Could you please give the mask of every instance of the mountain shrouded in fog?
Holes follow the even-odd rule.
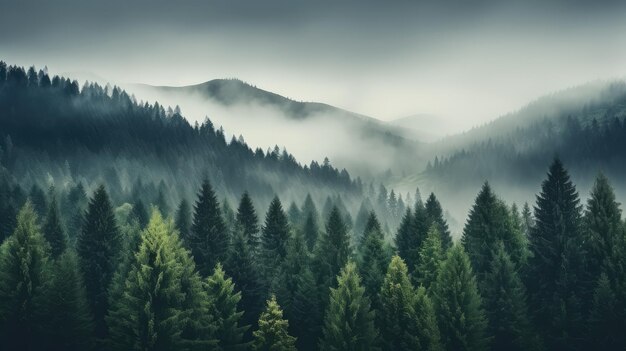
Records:
[[[200,0],[0,1],[0,349],[34,351],[546,351],[626,350],[626,225],[623,211],[626,187],[626,2],[610,0],[440,0],[245,1]]]

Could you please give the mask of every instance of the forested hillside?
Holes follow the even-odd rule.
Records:
[[[359,194],[361,190],[360,180],[351,178],[347,171],[333,168],[328,161],[302,166],[285,150],[278,147],[265,151],[260,149],[252,150],[241,137],[227,141],[221,128],[215,127],[208,118],[201,124],[190,125],[177,109],[166,108],[157,103],[151,104],[139,102],[117,87],[102,87],[96,84],[86,84],[81,88],[76,81],[56,76],[50,78],[45,71],[9,66],[0,61],[0,135],[2,139],[0,158],[2,164],[25,185],[52,183],[60,186],[81,181],[91,188],[103,181],[115,185],[114,200],[120,201],[135,188],[147,187],[158,188],[169,203],[174,203],[181,197],[191,195],[203,177],[211,177],[222,196],[239,194],[245,189],[269,202],[274,194],[286,193],[304,196],[303,186],[316,189],[316,195],[321,197],[338,192],[345,194]],[[176,187],[162,186],[176,182]]]

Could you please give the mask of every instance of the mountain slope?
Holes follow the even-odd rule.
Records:
[[[125,92],[117,88],[109,90],[92,83],[79,90],[78,82],[56,76],[51,79],[42,70],[38,73],[32,68],[27,72],[19,67],[8,67],[0,62],[0,137],[2,141],[0,161],[15,176],[30,184],[44,183],[62,185],[66,182],[82,181],[92,185],[103,179],[109,184],[118,184],[120,189],[130,189],[133,182],[181,184],[180,188],[168,190],[172,202],[182,197],[191,198],[203,177],[209,177],[223,196],[237,197],[246,189],[263,199],[268,199],[289,189],[290,195],[303,196],[312,189],[318,189],[321,197],[328,193],[358,193],[360,185],[344,170],[340,172],[328,163],[320,164],[313,162],[308,166],[301,166],[290,153],[276,148],[269,151],[253,150],[241,139],[227,142],[223,131],[215,128],[210,120],[192,127],[181,114],[167,112],[161,105],[138,104]],[[119,200],[128,194],[112,194]],[[41,174],[48,174],[48,179],[37,178]]]

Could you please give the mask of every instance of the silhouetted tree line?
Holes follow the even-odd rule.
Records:
[[[344,211],[334,204],[322,215],[310,195],[286,208],[276,196],[262,216],[253,199],[246,191],[233,211],[219,201],[210,181],[204,180],[192,203],[184,199],[164,217],[158,204],[149,207],[138,200],[116,206],[104,185],[88,195],[79,183],[61,196],[56,189],[23,191],[6,179],[1,191],[0,209],[22,203],[20,211],[3,212],[0,224],[11,223],[12,230],[0,246],[0,343],[10,350],[329,350],[623,350],[626,345],[626,288],[626,226],[609,180],[600,173],[584,207],[564,165],[556,159],[549,169],[534,206],[508,206],[486,182],[480,189],[458,242],[453,242],[441,206],[433,193],[423,202],[417,192],[415,202],[406,206],[393,241],[384,237],[383,215],[370,210],[362,228],[349,228]]]
[[[224,192],[238,194],[248,188],[256,195],[268,198],[287,189],[295,189],[298,184],[334,192],[360,194],[362,186],[360,179],[352,180],[347,171],[334,168],[328,161],[302,166],[285,149],[252,150],[241,137],[227,141],[221,128],[216,129],[208,117],[203,123],[192,125],[180,115],[180,109],[165,108],[157,103],[151,104],[139,102],[120,88],[87,83],[81,88],[76,81],[57,76],[50,78],[44,70],[36,71],[33,66],[27,70],[0,62],[0,163],[18,177],[34,180],[39,174],[49,173],[56,180],[96,179],[111,184],[113,189],[121,192],[139,178],[143,183],[158,183],[162,180],[177,183],[175,199],[190,195],[203,177],[210,176]]]

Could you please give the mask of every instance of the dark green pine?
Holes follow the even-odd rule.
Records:
[[[264,225],[262,229],[261,240],[259,253],[267,281],[271,281],[275,276],[287,253],[288,242],[290,235],[287,217],[283,210],[282,205],[278,197],[275,197],[271,203],[265,219]]]
[[[242,196],[237,210],[236,219],[237,224],[242,228],[244,236],[248,242],[249,247],[254,253],[257,250],[259,242],[259,221],[253,203],[247,191]]]
[[[189,238],[186,241],[187,246],[190,248],[198,270],[202,276],[208,276],[213,270],[216,264],[225,260],[228,252],[229,238],[221,212],[220,205],[212,188],[208,180],[204,179],[194,209],[194,215]]]
[[[105,316],[109,307],[108,303],[107,292],[117,265],[121,245],[119,232],[110,200],[104,186],[100,186],[95,192],[88,205],[82,231],[78,237],[76,247],[86,289],[89,307],[94,317],[95,329],[95,336],[102,341],[107,335],[107,327],[105,323]]]
[[[62,226],[56,198],[53,191],[50,191],[51,197],[49,206],[43,228],[43,233],[45,238],[50,245],[50,254],[52,258],[55,258],[65,251],[68,239]]]
[[[426,219],[426,223],[425,227],[430,228],[433,224],[437,226],[438,231],[441,236],[441,241],[444,248],[447,249],[452,246],[452,238],[449,230],[448,225],[444,217],[443,210],[440,203],[434,194],[435,193],[431,193],[427,200],[425,204]]]

